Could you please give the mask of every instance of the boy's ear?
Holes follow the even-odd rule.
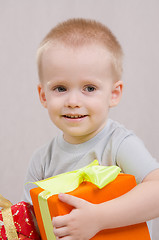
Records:
[[[111,96],[110,103],[109,107],[112,107],[117,106],[120,101],[122,95],[123,83],[122,81],[117,81],[113,86]]]
[[[47,108],[47,103],[45,94],[44,87],[42,84],[38,84],[37,88],[38,90],[39,98],[42,105],[46,108]]]

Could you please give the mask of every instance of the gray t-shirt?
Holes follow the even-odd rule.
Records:
[[[95,158],[98,160],[100,165],[110,166],[111,165],[118,165],[121,169],[123,173],[131,174],[135,176],[137,183],[141,183],[145,176],[152,171],[159,168],[159,164],[150,154],[145,147],[143,143],[133,132],[128,130],[123,126],[116,122],[110,119],[108,119],[107,123],[103,130],[100,132],[93,138],[86,142],[79,144],[71,144],[65,141],[63,137],[62,133],[58,136],[54,138],[51,142],[38,149],[33,155],[30,163],[25,182],[31,182],[38,181],[44,179],[66,172],[75,170],[85,166],[92,162]],[[26,184],[25,186],[23,200],[31,203],[31,199],[30,197],[29,190],[36,186],[32,184]]]

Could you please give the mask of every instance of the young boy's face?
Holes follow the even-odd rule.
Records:
[[[42,83],[38,85],[39,96],[43,106],[47,108],[52,121],[58,128],[62,130],[66,141],[73,144],[78,144],[88,140],[94,136],[105,126],[108,116],[108,112],[109,108],[118,104],[122,90],[122,81],[115,81],[110,54],[104,47],[96,44],[74,48],[64,46],[58,43],[56,46],[49,47],[43,54],[42,59],[42,77],[43,75]]]

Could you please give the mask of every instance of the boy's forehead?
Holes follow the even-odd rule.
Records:
[[[77,46],[70,46],[63,43],[58,43],[54,42],[48,44],[43,51],[42,56],[42,61],[49,60],[55,58],[57,59],[58,57],[61,58],[61,56],[74,56],[81,57],[79,56],[94,58],[101,58],[104,60],[106,59],[111,61],[112,60],[112,56],[109,50],[104,46],[98,43],[94,43],[81,45]]]
[[[80,78],[84,79],[95,78],[99,78],[103,76],[103,75],[112,78],[112,62],[110,59],[110,54],[107,49],[97,44],[93,45],[93,44],[86,46],[81,46],[77,48],[73,48],[69,46],[66,46],[62,44],[50,45],[45,52],[43,56],[42,63],[42,72],[43,78],[48,80],[49,82],[52,78],[57,79],[55,78],[61,79],[80,76]]]

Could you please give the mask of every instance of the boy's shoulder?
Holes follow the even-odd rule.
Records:
[[[110,133],[111,131],[113,135],[118,136],[122,136],[124,137],[130,135],[134,135],[134,132],[132,130],[128,129],[122,124],[114,120],[110,119],[109,118],[107,123]]]

